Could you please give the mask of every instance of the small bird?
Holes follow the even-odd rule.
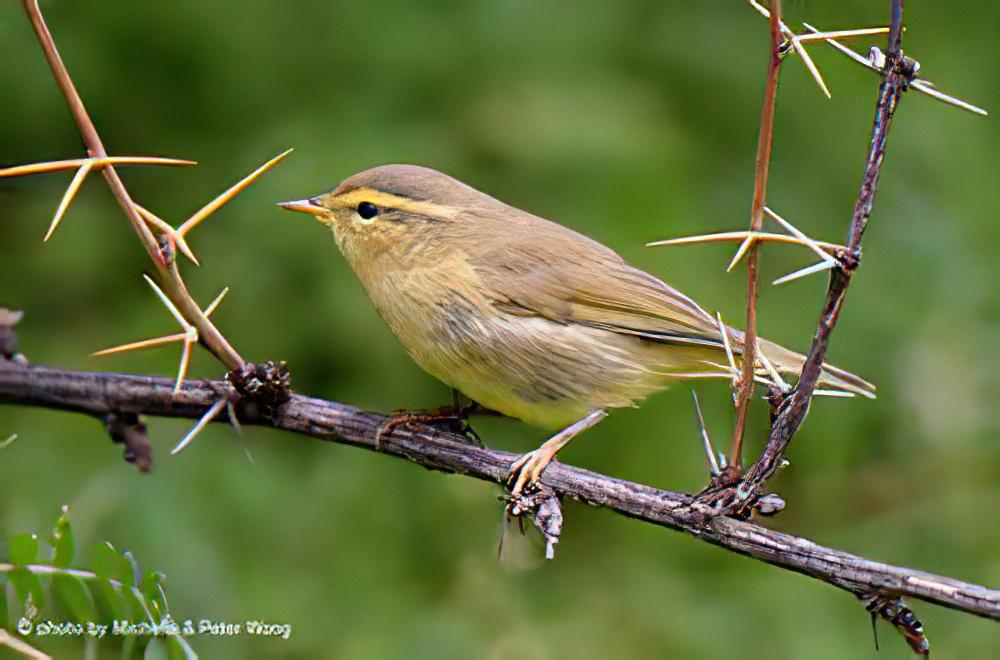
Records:
[[[420,166],[395,164],[372,168],[345,179],[331,193],[279,204],[286,209],[309,213],[331,228],[340,249],[380,315],[421,368],[485,408],[557,432],[536,450],[525,454],[512,464],[509,477],[515,494],[535,485],[557,452],[575,436],[601,421],[610,409],[631,406],[677,380],[706,376],[733,377],[725,345],[738,357],[743,349],[743,332],[722,325],[695,302],[652,275],[630,265],[611,249],[566,227],[508,205],[441,172]],[[760,377],[773,383],[773,373],[798,374],[805,357],[771,342],[759,340]],[[825,364],[820,383],[828,389],[874,397],[874,385],[852,374]]]

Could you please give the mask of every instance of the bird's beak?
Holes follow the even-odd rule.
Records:
[[[288,210],[306,213],[317,216],[316,219],[325,224],[330,224],[330,220],[328,215],[329,210],[319,204],[313,197],[309,199],[296,200],[278,203],[278,206]]]

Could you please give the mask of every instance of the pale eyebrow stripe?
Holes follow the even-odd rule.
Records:
[[[452,217],[461,211],[456,208],[427,201],[415,200],[407,197],[380,191],[365,187],[352,190],[337,197],[336,201],[344,206],[351,207],[366,201],[381,207],[433,217]]]

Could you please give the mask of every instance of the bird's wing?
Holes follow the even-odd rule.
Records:
[[[541,317],[563,324],[575,323],[642,338],[657,343],[723,348],[722,336],[716,320],[692,300],[650,274],[629,265],[609,248],[569,229],[534,216],[522,217],[515,220],[522,225],[513,231],[501,222],[477,229],[478,241],[466,242],[477,245],[468,255],[469,262],[482,280],[483,288],[496,308],[511,314]],[[874,397],[874,386],[858,376],[824,363],[820,384],[828,388]],[[760,340],[761,350],[781,373],[798,375],[805,357],[768,341]],[[743,332],[731,328],[726,328],[734,354],[742,353]]]
[[[480,247],[470,255],[470,260],[497,308],[512,314],[544,317],[559,323],[577,323],[659,342],[721,346],[721,336],[714,319],[692,300],[651,275],[627,264],[612,250],[576,232],[532,216],[529,231],[500,232],[479,243]]]

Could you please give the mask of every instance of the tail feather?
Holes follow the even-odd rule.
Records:
[[[821,388],[860,395],[870,399],[876,398],[876,389],[875,385],[852,373],[824,362],[818,384]],[[759,343],[761,349],[765,356],[781,374],[799,374],[805,361],[805,356],[785,348],[775,343],[761,339]]]

